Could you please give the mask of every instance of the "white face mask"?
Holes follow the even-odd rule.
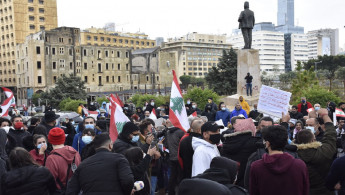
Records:
[[[312,126],[308,126],[305,128],[311,130],[312,133],[315,134],[315,128]]]
[[[151,102],[151,106],[154,106],[155,103],[153,102]]]
[[[9,133],[10,127],[9,126],[6,126],[1,128],[4,129],[7,135],[8,131]]]

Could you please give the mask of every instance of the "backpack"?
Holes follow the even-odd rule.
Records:
[[[56,180],[57,184],[61,187],[60,188],[59,190],[58,188],[54,194],[57,195],[65,195],[68,181],[69,174],[72,169],[73,174],[76,171],[77,167],[75,163],[75,155],[71,164],[68,164],[68,167],[66,177],[66,182],[65,180],[66,185],[63,185],[63,184],[60,179],[59,176]],[[55,152],[51,154],[56,155],[62,157],[64,157],[58,153]]]

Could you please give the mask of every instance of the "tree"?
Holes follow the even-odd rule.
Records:
[[[228,53],[225,49],[223,52],[223,56],[219,59],[219,65],[217,66],[212,67],[208,74],[205,78],[210,88],[211,88],[217,93],[221,95],[230,95],[236,93],[237,89],[237,54],[232,47]]]
[[[336,78],[341,81],[343,82],[344,88],[344,96],[345,94],[345,67],[340,67],[336,72]]]
[[[310,70],[302,70],[302,68],[301,63],[297,63],[296,74],[296,78],[292,80],[292,85],[291,89],[292,97],[293,102],[295,102],[303,96],[303,92],[318,85],[318,80],[314,71],[312,67]]]
[[[321,86],[315,85],[314,86],[303,91],[302,90],[301,97],[306,97],[307,100],[313,104],[319,103],[322,107],[326,107],[327,106],[327,102],[331,101],[336,103],[337,105],[340,101],[341,103],[341,99],[331,91],[329,91]],[[297,99],[293,102],[295,106],[296,105],[299,103],[300,103],[300,99]]]
[[[289,72],[283,73],[279,75],[280,87],[279,85],[280,89],[285,90],[289,90],[291,86],[292,81],[296,78],[296,73],[295,71],[291,71]]]
[[[190,83],[191,85],[192,81],[192,77],[188,75],[181,75],[183,76],[179,76],[181,77],[179,78],[182,84],[181,85],[182,88],[187,89]]]
[[[187,94],[184,95],[185,102],[189,97],[194,103],[195,101],[198,105],[198,107],[201,111],[202,110],[205,108],[207,102],[207,98],[212,97],[213,101],[217,104],[219,103],[219,100],[220,98],[218,94],[210,89],[202,89],[199,87],[194,87],[189,89],[188,88]]]
[[[86,99],[87,95],[85,91],[84,81],[82,81],[80,77],[74,76],[72,74],[68,76],[64,75],[63,75],[57,80],[55,88],[50,89],[49,91],[45,92],[42,93],[41,98],[43,101],[47,100],[47,102],[51,104],[54,107],[58,107],[60,102],[65,99],[69,98],[73,100],[81,100]]]

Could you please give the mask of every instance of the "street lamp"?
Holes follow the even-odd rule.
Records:
[[[315,71],[317,71],[317,64],[319,64],[323,62],[321,61],[317,62],[313,62],[315,63]]]

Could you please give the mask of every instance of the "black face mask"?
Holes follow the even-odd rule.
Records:
[[[211,138],[209,138],[213,145],[214,144],[219,144],[219,143],[221,139],[221,135],[219,134],[211,134],[210,137]]]

